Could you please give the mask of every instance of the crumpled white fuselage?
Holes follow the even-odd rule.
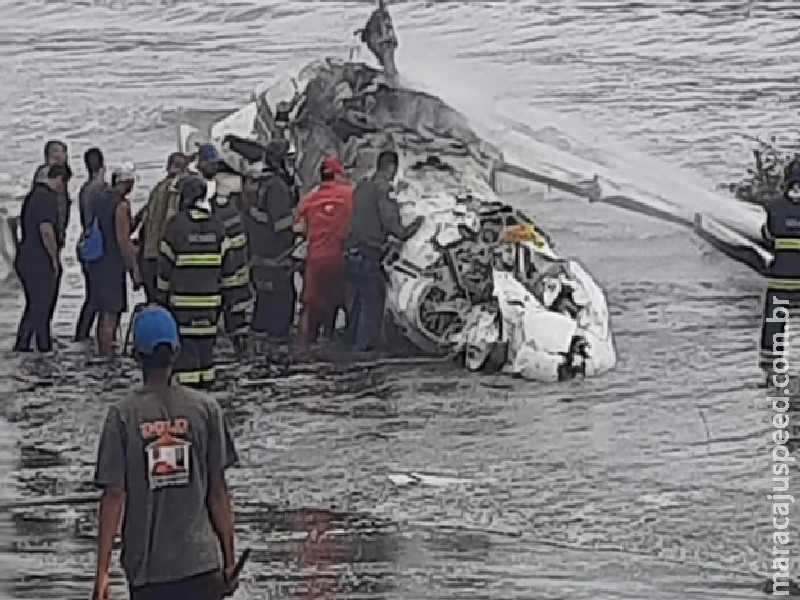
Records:
[[[561,260],[545,242],[540,245],[530,241],[482,244],[472,238],[481,236],[481,223],[486,221],[473,208],[487,205],[468,200],[459,201],[457,194],[444,192],[429,195],[423,191],[431,182],[420,179],[409,181],[397,195],[404,222],[409,222],[419,215],[425,216],[425,224],[413,238],[389,253],[384,263],[388,275],[387,310],[409,340],[426,352],[464,354],[464,364],[469,370],[499,369],[528,379],[554,381],[578,375],[592,376],[611,369],[617,362],[605,296],[587,272],[575,260]],[[492,281],[490,296],[471,297],[459,279],[468,279],[483,267]],[[445,252],[449,260],[464,267],[460,276],[458,268],[437,266]]]

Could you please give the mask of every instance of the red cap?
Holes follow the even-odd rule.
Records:
[[[322,172],[323,172],[335,175],[344,175],[344,169],[342,163],[335,157],[327,157],[323,160],[322,167]]]

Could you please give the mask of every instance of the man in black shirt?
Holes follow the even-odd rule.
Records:
[[[39,351],[48,352],[53,349],[50,330],[61,270],[58,241],[61,234],[59,226],[58,197],[63,191],[69,174],[64,164],[48,167],[44,181],[37,181],[24,200],[21,213],[22,233],[15,261],[15,268],[23,286],[26,304],[19,326],[14,351],[27,352],[31,350],[31,339],[35,334]]]
[[[391,149],[387,149],[378,154],[376,171],[372,177],[359,183],[354,193],[349,235],[345,243],[344,269],[346,284],[346,299],[347,327],[345,335],[345,342],[347,346],[358,351],[371,351],[377,349],[382,337],[385,306],[386,281],[383,273],[382,256],[390,235],[404,242],[417,233],[423,222],[423,217],[419,215],[408,227],[402,224],[392,182],[397,176],[399,161],[398,153]]]
[[[68,162],[68,152],[67,145],[59,140],[49,140],[44,147],[45,164],[38,167],[32,183],[44,183],[47,178],[48,168],[52,166],[61,165],[67,169],[66,184],[72,177],[72,172]],[[65,184],[62,190],[58,192],[56,197],[58,210],[57,228],[59,249],[63,249],[65,243],[66,233],[72,201],[69,196],[67,185]]]

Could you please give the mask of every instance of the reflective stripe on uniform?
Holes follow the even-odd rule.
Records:
[[[230,309],[231,314],[245,313],[250,311],[253,307],[254,303],[253,299],[250,299],[238,302],[237,302],[232,305]]]
[[[250,271],[249,266],[244,266],[239,269],[231,276],[223,278],[220,284],[221,288],[229,289],[239,287],[246,285],[250,282]]]
[[[162,240],[160,243],[159,248],[160,253],[167,257],[171,262],[175,262],[175,256],[174,252],[171,247],[166,241]]]
[[[218,308],[222,302],[222,298],[220,294],[191,296],[189,295],[175,295],[170,296],[169,301],[170,305],[176,308]]]
[[[241,217],[237,214],[223,220],[223,224],[226,230],[227,230],[233,227],[241,224]]]
[[[164,280],[161,276],[157,276],[156,282],[157,290],[163,292],[169,292],[170,288],[170,281]]]
[[[289,228],[293,226],[294,221],[294,217],[290,214],[283,218],[276,221],[274,227],[274,232],[279,232]]]
[[[177,256],[175,263],[177,267],[217,267],[222,265],[222,256],[218,253],[204,253],[202,254],[182,254]]]
[[[247,239],[244,233],[240,233],[240,234],[227,238],[228,242],[228,249],[241,249],[245,247],[247,243]]]
[[[189,215],[192,220],[207,220],[209,217],[209,213],[205,211],[197,209],[192,209],[189,211]]]
[[[779,250],[800,251],[800,238],[775,238],[775,249]]]
[[[249,210],[249,214],[255,221],[266,224],[270,222],[269,215],[265,212],[253,206],[251,206]]]
[[[214,337],[218,334],[218,329],[216,325],[183,325],[179,327],[180,336],[205,337]]]
[[[800,291],[800,279],[779,279],[767,278],[767,286],[768,290]]]
[[[181,372],[176,373],[176,377],[180,383],[185,384],[212,383],[215,379],[215,367],[201,370]]]
[[[268,258],[256,256],[252,256],[251,259],[251,265],[261,267],[288,267],[287,258]]]

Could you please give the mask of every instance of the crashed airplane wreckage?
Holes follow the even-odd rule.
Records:
[[[401,158],[395,193],[405,222],[424,215],[424,226],[407,242],[390,249],[383,260],[387,281],[387,314],[406,338],[423,352],[435,355],[462,355],[469,370],[503,371],[536,380],[553,381],[598,374],[613,368],[617,360],[603,291],[577,262],[558,257],[545,234],[525,214],[501,202],[492,187],[493,165],[503,160],[500,151],[477,137],[462,115],[432,95],[402,87],[397,81],[393,58],[396,42],[387,10],[382,5],[373,14],[361,36],[385,69],[330,58],[313,62],[255,94],[252,102],[203,131],[188,124],[180,127],[181,150],[191,153],[199,142],[214,142],[231,173],[218,176],[218,189],[234,189],[247,162],[258,160],[268,140],[278,137],[288,139],[295,152],[294,164],[303,195],[315,185],[323,158],[332,154],[341,158],[353,182],[370,176],[378,153],[390,143]]]

